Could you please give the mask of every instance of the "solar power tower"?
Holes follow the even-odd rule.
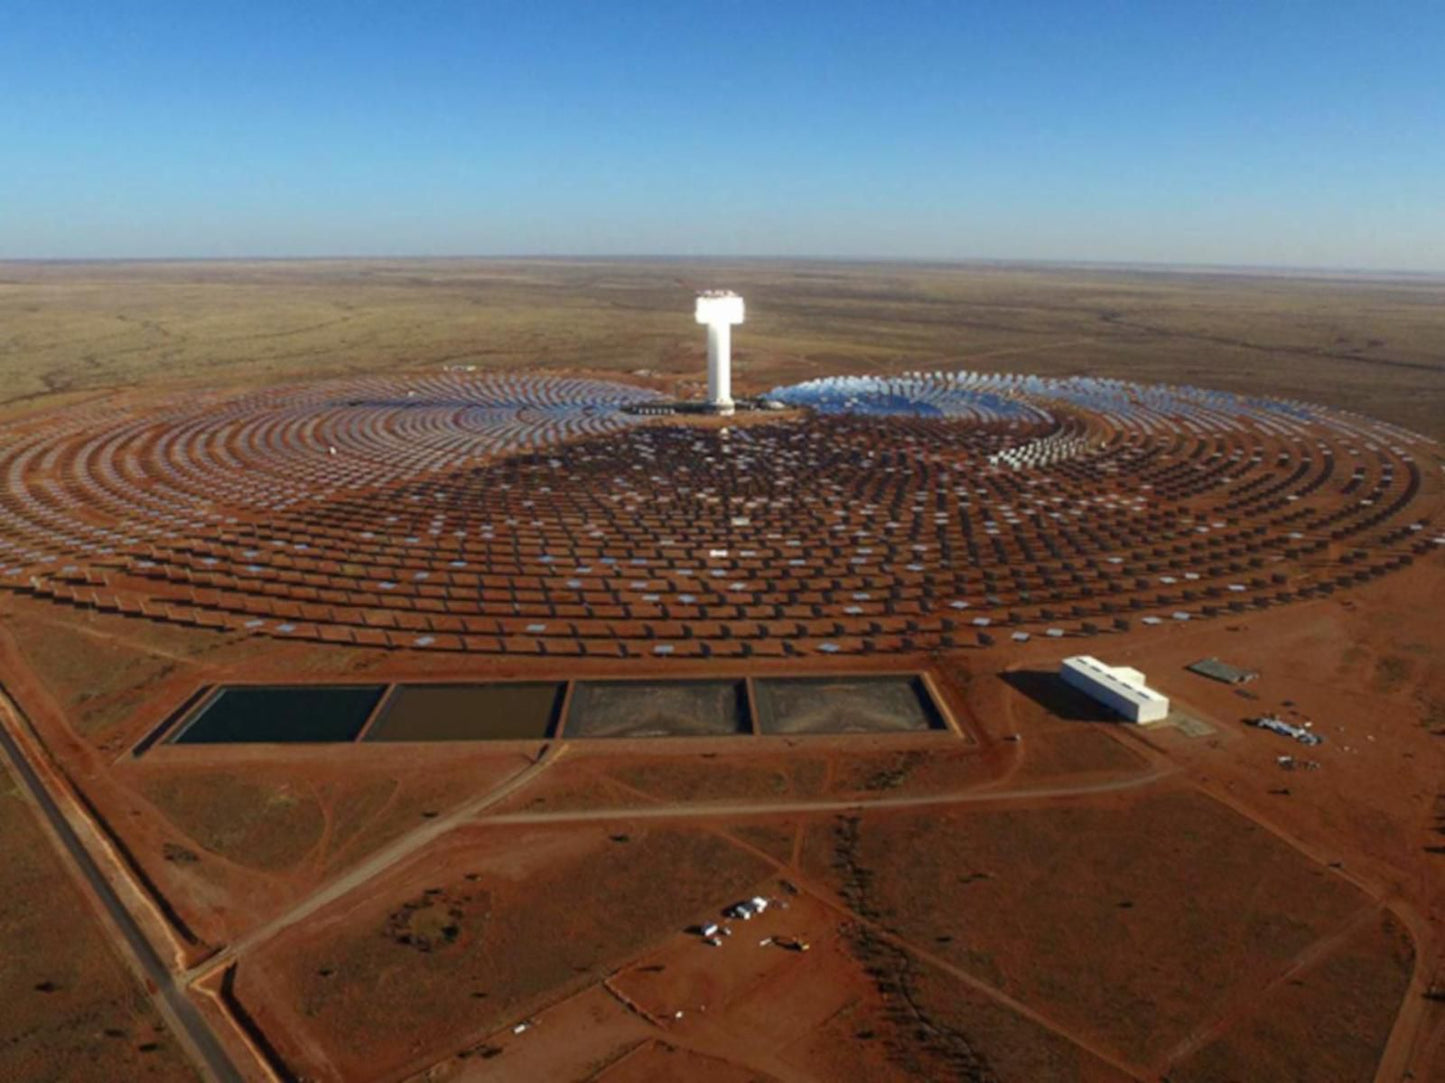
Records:
[[[734,410],[730,381],[730,346],[731,326],[744,322],[744,303],[742,297],[733,292],[717,290],[700,293],[696,300],[696,321],[708,327],[708,403],[718,413],[731,414]]]

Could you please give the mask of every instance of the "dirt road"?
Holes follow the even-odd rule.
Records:
[[[295,907],[248,933],[182,976],[187,983],[193,982],[232,962],[241,954],[311,916],[332,902],[345,896],[379,876],[434,840],[473,818],[532,781],[565,753],[567,745],[545,747],[538,759],[496,787],[446,816],[434,820],[385,847],[305,899]]]
[[[109,932],[134,972],[140,976],[156,1007],[181,1046],[205,1078],[226,1083],[243,1083],[246,1076],[238,1069],[219,1040],[154,949],[91,856],[32,767],[20,743],[12,736],[11,727],[21,725],[18,710],[0,685],[0,757],[13,772],[40,813],[47,834],[64,861],[92,896]]]

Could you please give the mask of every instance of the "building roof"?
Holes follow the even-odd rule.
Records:
[[[1112,686],[1117,692],[1138,703],[1159,702],[1167,705],[1169,699],[1160,693],[1147,687],[1143,682],[1143,673],[1127,667],[1112,667],[1091,656],[1081,655],[1065,658],[1061,666],[1086,673],[1107,686]]]
[[[1189,664],[1186,668],[1190,671],[1224,683],[1237,684],[1252,680],[1258,676],[1257,672],[1240,668],[1211,657]]]

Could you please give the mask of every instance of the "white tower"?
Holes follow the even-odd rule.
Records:
[[[729,291],[706,291],[698,295],[696,301],[696,321],[708,327],[708,404],[720,413],[731,414],[734,409],[730,384],[730,327],[744,322],[744,303],[742,297]]]

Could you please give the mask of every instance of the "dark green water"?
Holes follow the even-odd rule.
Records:
[[[173,740],[180,744],[279,742],[352,742],[383,693],[384,685],[311,687],[295,686],[223,688]]]

